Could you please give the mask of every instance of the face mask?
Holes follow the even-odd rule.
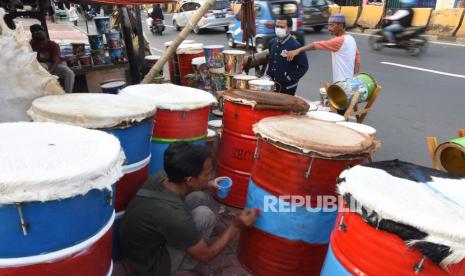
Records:
[[[279,38],[283,38],[287,35],[286,30],[287,29],[279,28],[275,28],[275,32],[277,37]]]

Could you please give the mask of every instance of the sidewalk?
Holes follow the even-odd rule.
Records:
[[[76,27],[69,22],[65,21],[54,23],[47,21],[47,25],[50,37],[50,39],[58,43],[88,43],[87,34]],[[21,23],[26,34],[30,37],[29,27],[34,24],[38,24],[38,21],[34,19],[25,19],[23,18],[17,21],[21,22]]]

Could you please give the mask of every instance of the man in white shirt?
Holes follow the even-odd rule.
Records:
[[[343,81],[345,79],[353,77],[353,75],[359,72],[360,64],[360,57],[355,40],[353,37],[345,32],[345,16],[342,14],[333,14],[328,21],[328,31],[336,37],[325,41],[318,41],[311,43],[292,51],[288,52],[287,57],[289,61],[293,60],[295,56],[306,51],[317,50],[326,50],[332,52],[332,60],[333,82]]]

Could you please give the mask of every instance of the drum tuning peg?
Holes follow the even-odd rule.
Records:
[[[15,205],[18,211],[18,213],[20,220],[20,225],[24,236],[27,236],[28,234],[29,224],[25,221],[22,210],[22,203],[15,203]]]
[[[181,119],[185,119],[186,118],[186,114],[188,114],[184,111],[182,111],[181,114]]]
[[[311,160],[307,171],[305,174],[305,179],[309,179],[311,175],[311,171],[313,162],[314,160],[314,156],[311,156]]]
[[[343,182],[345,182],[345,177],[337,177],[336,179],[336,183],[339,184]]]
[[[424,262],[426,259],[426,258],[424,255],[418,264],[414,264],[413,269],[415,273],[416,274],[420,273],[423,270]]]
[[[113,195],[111,192],[107,197],[106,199],[108,204],[111,205],[112,205],[113,201]]]
[[[254,161],[255,159],[259,159],[260,157],[260,155],[258,151],[259,151],[259,140],[257,139],[256,145],[253,157],[254,157]]]
[[[338,229],[341,231],[345,232],[347,231],[347,227],[344,223],[344,213],[343,215],[342,213],[341,218],[338,225]]]

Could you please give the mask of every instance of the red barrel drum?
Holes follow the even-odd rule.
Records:
[[[171,82],[177,84],[176,81],[176,77],[180,77],[179,76],[178,59],[176,54],[174,54],[171,56],[173,57],[168,59],[168,64],[170,79]],[[181,45],[184,44],[190,44],[195,42],[192,40],[184,40]],[[172,44],[172,41],[169,41],[164,43],[166,49],[167,48]]]
[[[252,126],[263,118],[296,112],[306,112],[309,106],[302,100],[292,96],[276,93],[258,94],[258,93],[245,90],[230,90],[224,92],[224,96],[223,127],[219,149],[217,167],[217,175],[230,177],[234,184],[228,196],[224,199],[216,198],[223,203],[240,208],[244,208],[247,192],[247,188],[257,139],[252,130]]]
[[[252,228],[242,233],[239,245],[239,260],[248,270],[257,275],[303,275],[319,275],[324,260],[330,236],[337,214],[337,205],[336,184],[339,174],[348,167],[362,163],[376,146],[372,137],[360,133],[334,123],[316,120],[303,116],[282,115],[263,119],[254,126],[254,132],[259,136],[248,188],[246,208],[260,208],[260,214]]]
[[[189,84],[186,78],[186,75],[195,73],[192,65],[192,60],[197,57],[204,57],[203,44],[199,43],[193,43],[191,44],[183,44],[179,46],[176,52],[178,60],[180,83],[181,85],[186,86]]]
[[[455,213],[458,202],[464,202],[465,194],[465,179],[461,179],[436,170],[397,160],[376,162],[366,166],[357,166],[348,170],[342,174],[338,189],[344,198],[344,209],[339,214],[331,236],[331,242],[322,272],[322,276],[339,275],[398,275],[403,276],[412,275],[465,275],[465,261],[457,242],[463,239],[463,228],[459,226],[465,223],[464,217]]]

